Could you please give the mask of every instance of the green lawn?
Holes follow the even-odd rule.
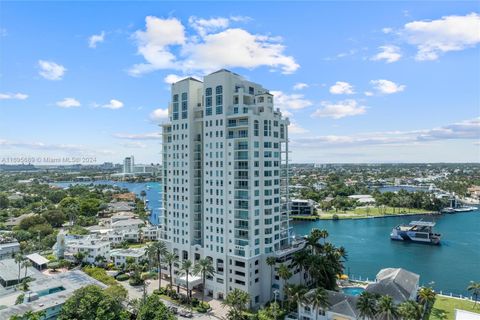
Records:
[[[351,210],[341,211],[336,212],[332,210],[324,212],[318,212],[320,215],[320,219],[331,219],[335,213],[340,219],[345,219],[360,218],[378,216],[392,215],[413,214],[421,214],[430,213],[431,211],[421,209],[407,208],[401,208],[385,207],[381,208],[373,207],[359,207]]]
[[[479,302],[474,310],[474,303],[470,301],[461,299],[452,298],[441,296],[437,296],[430,316],[430,320],[453,320],[455,317],[455,309],[460,309],[476,313],[480,313],[480,305]]]

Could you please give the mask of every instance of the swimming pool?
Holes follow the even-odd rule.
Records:
[[[361,287],[345,287],[340,290],[347,295],[354,296],[360,295],[361,293],[365,291],[365,289]]]

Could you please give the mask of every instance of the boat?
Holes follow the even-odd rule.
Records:
[[[404,241],[408,241],[420,243],[432,244],[436,245],[440,244],[441,235],[433,232],[433,227],[435,226],[435,222],[421,221],[412,221],[407,225],[399,225],[392,229],[390,236],[392,240]]]
[[[464,212],[470,212],[478,209],[478,207],[472,206],[466,206],[459,204],[459,201],[454,197],[453,196],[450,200],[450,206],[441,210],[442,213],[452,214]]]

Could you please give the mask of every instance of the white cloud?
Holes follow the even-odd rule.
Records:
[[[0,28],[0,37],[5,37],[9,34],[8,33],[6,28]]]
[[[124,106],[123,102],[120,101],[115,99],[111,99],[108,104],[100,105],[101,108],[114,109],[119,109],[123,107]]]
[[[168,118],[168,109],[164,109],[158,108],[160,109],[156,109],[150,113],[150,119],[157,122]]]
[[[74,98],[66,98],[62,100],[57,102],[56,101],[56,105],[60,107],[65,108],[80,107],[81,105],[81,103],[77,100]]]
[[[201,81],[201,77],[196,75],[184,75],[182,76],[174,74],[169,74],[164,78],[164,82],[168,84],[172,84],[182,80],[186,78],[191,77],[193,78]]]
[[[164,78],[164,82],[168,84],[172,84],[177,82],[185,78],[185,77],[173,74],[169,74]]]
[[[293,87],[294,90],[302,90],[309,87],[309,85],[305,83],[296,83]]]
[[[331,86],[329,90],[331,94],[352,94],[354,93],[353,86],[347,82],[337,81],[335,85]]]
[[[346,117],[360,115],[366,112],[366,106],[360,106],[356,100],[350,99],[346,100],[340,101],[335,103],[327,102],[323,102],[320,104],[324,107],[316,110],[312,115],[314,117],[329,117],[335,119],[340,119]]]
[[[97,43],[101,43],[104,42],[105,34],[105,33],[103,30],[100,34],[95,34],[89,37],[88,41],[90,49],[91,48],[96,48],[97,44]]]
[[[415,21],[405,24],[402,33],[406,40],[411,44],[417,46],[416,60],[422,61],[429,60],[437,60],[441,54],[451,51],[458,51],[473,47],[480,43],[480,15],[477,13],[471,13],[464,16],[450,15],[452,16],[445,16],[440,19],[428,21]]]
[[[131,75],[135,76],[161,69],[171,69],[189,73],[193,71],[210,72],[223,68],[232,68],[239,67],[251,69],[263,66],[279,69],[284,73],[292,73],[299,68],[293,57],[284,55],[285,46],[281,44],[281,38],[252,34],[243,29],[233,28],[225,29],[228,25],[222,18],[208,19],[190,18],[196,29],[196,34],[186,35],[185,28],[181,21],[174,18],[165,19],[149,16],[146,20],[146,31],[137,31],[134,36],[138,46],[138,53],[144,57],[146,63],[136,64],[128,71]]]
[[[387,80],[383,79],[379,79],[377,80],[373,80],[369,82],[374,86],[374,89],[378,92],[382,94],[391,94],[400,92],[404,91],[404,90],[406,86],[397,84],[394,82]]]
[[[188,21],[191,26],[196,30],[201,37],[203,37],[207,34],[213,32],[224,29],[228,27],[230,22],[228,18],[220,17],[216,18],[206,19],[198,18],[194,16],[191,16]]]
[[[390,34],[389,33],[393,32],[393,29],[389,27],[384,27],[386,28],[382,28],[382,32],[386,34]]]
[[[151,133],[135,134],[117,133],[113,135],[117,138],[132,140],[155,140],[163,138],[159,132],[149,132]]]
[[[127,141],[120,144],[120,145],[126,148],[136,148],[143,149],[147,147],[147,145],[146,144],[139,141]]]
[[[64,66],[58,64],[52,61],[38,60],[38,64],[40,68],[39,74],[44,78],[48,80],[61,80],[67,70]]]
[[[402,56],[400,49],[398,46],[390,45],[386,45],[384,46],[380,46],[379,49],[382,50],[370,59],[376,61],[380,60],[384,60],[388,63],[392,63],[398,61]]]
[[[304,97],[304,95],[300,94],[287,94],[281,91],[269,91],[274,97],[274,105],[279,108],[283,111],[292,110],[297,110],[305,108],[311,106],[312,102]]]
[[[297,123],[293,122],[292,121],[288,127],[288,132],[291,134],[304,134],[309,132],[310,131],[300,126]]]
[[[0,100],[24,100],[28,98],[28,95],[23,93],[0,93]]]
[[[430,129],[406,131],[389,131],[381,132],[359,133],[352,135],[342,135],[344,136],[333,135],[312,137],[296,138],[291,146],[306,147],[304,148],[330,147],[334,148],[338,147],[342,147],[372,145],[400,145],[398,144],[410,145],[414,143],[419,143],[427,141],[454,140],[476,140],[480,135],[480,118],[476,118],[436,128]]]
[[[364,92],[365,96],[373,96],[374,95],[373,92],[369,91],[366,91]]]

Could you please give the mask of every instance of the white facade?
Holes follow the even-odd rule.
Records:
[[[134,161],[134,157],[132,154],[132,156],[124,158],[123,167],[123,173],[129,174],[134,173],[134,168],[135,166]]]
[[[98,256],[102,256],[109,260],[110,242],[108,241],[100,240],[96,238],[89,236],[79,238],[65,237],[64,242],[64,252],[65,258],[74,259],[74,255],[79,252],[81,252],[85,255],[83,261],[92,264],[96,263],[95,258]]]
[[[127,258],[132,258],[136,262],[134,263],[139,263],[146,258],[145,248],[138,248],[134,249],[114,249],[109,252],[111,262],[115,264],[116,267],[121,267],[122,265],[126,265],[127,261]]]
[[[270,300],[272,287],[270,267],[266,265],[266,258],[289,246],[288,198],[286,171],[281,169],[288,163],[288,119],[283,118],[281,112],[274,109],[273,96],[261,86],[226,70],[220,70],[205,77],[203,82],[190,78],[172,84],[172,102],[169,107],[170,123],[163,125],[163,170],[164,237],[181,259],[197,260],[205,257],[211,259],[216,270],[215,276],[206,281],[206,292],[221,300],[230,291],[237,288],[250,293],[252,307],[256,307]]]

